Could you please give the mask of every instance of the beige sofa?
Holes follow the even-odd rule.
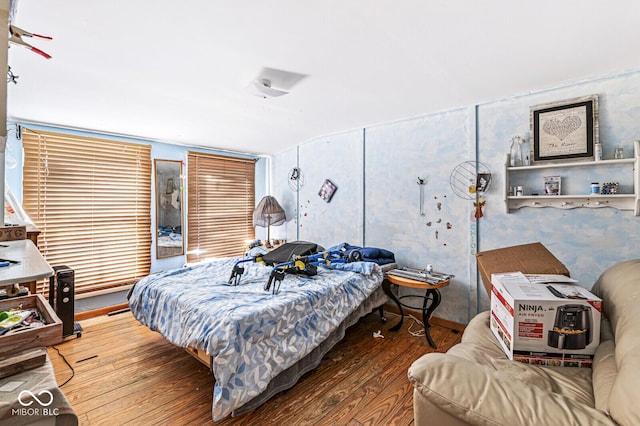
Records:
[[[436,353],[427,354],[413,363],[409,370],[409,378],[414,387],[414,416],[416,425],[450,425],[467,424],[490,425],[640,425],[640,259],[618,263],[604,272],[591,291],[603,299],[603,317],[601,325],[601,342],[594,357],[593,368],[541,367],[508,360],[489,329],[489,313],[485,312],[474,317],[464,332],[461,343],[450,349],[446,354]]]

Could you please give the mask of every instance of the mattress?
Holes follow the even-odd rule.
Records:
[[[330,265],[331,269],[321,265],[316,276],[286,275],[277,294],[265,291],[264,286],[273,268],[258,264],[245,264],[245,271],[238,286],[228,285],[229,276],[237,259],[223,259],[144,277],[136,284],[131,293],[129,303],[134,317],[149,328],[158,332],[178,347],[203,349],[212,359],[211,368],[216,380],[214,387],[212,413],[214,420],[219,420],[232,413],[236,414],[285,387],[291,377],[295,381],[300,374],[280,374],[287,371],[313,368],[314,362],[301,367],[298,363],[314,352],[316,348],[329,347],[327,339],[341,339],[347,326],[386,300],[379,289],[384,275],[379,265],[369,262]]]

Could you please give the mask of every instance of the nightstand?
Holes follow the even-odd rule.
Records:
[[[389,274],[385,274],[385,278],[382,284],[384,292],[397,304],[401,316],[399,323],[389,329],[391,331],[395,331],[399,330],[403,323],[404,314],[402,308],[405,307],[421,311],[425,332],[425,336],[429,344],[436,350],[437,347],[430,335],[429,329],[430,327],[429,320],[432,314],[441,302],[441,295],[439,289],[449,285],[450,279],[444,279],[434,284],[432,284],[412,279]],[[425,291],[424,295],[417,295],[413,294],[400,296],[397,295],[399,287],[406,287]],[[420,307],[409,305],[402,302],[402,300],[407,298],[422,299],[422,306]],[[396,287],[396,292],[392,291],[392,285]]]

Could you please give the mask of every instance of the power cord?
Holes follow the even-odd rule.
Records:
[[[411,318],[414,321],[409,325],[408,329],[408,333],[414,336],[418,337],[425,336],[425,330],[423,321],[420,320],[411,314],[407,314],[407,317]],[[417,324],[419,325],[423,328],[414,331],[411,329]]]
[[[55,345],[51,346],[56,350],[58,354],[63,360],[66,364],[71,370],[72,374],[71,375],[65,382],[57,386],[60,388],[62,387],[70,381],[75,375],[75,370],[67,360],[65,357]]]

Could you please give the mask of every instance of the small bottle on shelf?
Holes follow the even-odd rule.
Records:
[[[602,145],[601,143],[597,143],[596,145],[595,143],[595,151],[594,153],[595,161],[601,161],[602,159]]]
[[[523,165],[522,144],[522,138],[519,136],[515,136],[511,139],[510,152],[510,167],[518,167]]]
[[[616,147],[614,150],[614,159],[623,159],[624,157],[624,151],[623,147]]]

